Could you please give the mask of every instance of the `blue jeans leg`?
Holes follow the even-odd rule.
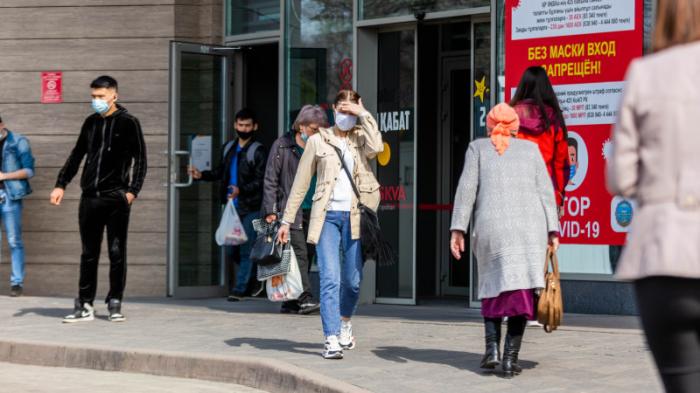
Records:
[[[22,205],[22,201],[13,201],[8,199],[4,191],[0,193],[5,197],[5,201],[2,205],[1,212],[1,216],[6,232],[11,254],[12,269],[11,274],[11,285],[23,286],[25,271],[25,252],[22,237],[22,225],[21,221]]]
[[[351,318],[355,312],[358,303],[363,270],[363,265],[360,240],[353,240],[349,216],[343,223],[341,251],[343,253],[342,274],[342,279],[340,289],[340,313],[342,317]]]
[[[341,275],[339,250],[341,245],[343,222],[343,212],[328,211],[326,216],[316,249],[319,270],[320,286],[320,311],[324,336],[340,335],[340,281]]]
[[[241,293],[245,293],[249,282],[252,270],[252,262],[250,259],[250,254],[256,235],[252,222],[254,220],[259,218],[259,213],[255,212],[240,216],[245,231],[248,238],[247,242],[240,246],[240,257],[239,266],[236,278],[236,283],[234,288],[234,292]]]

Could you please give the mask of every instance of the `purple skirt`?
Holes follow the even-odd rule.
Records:
[[[516,316],[524,316],[529,320],[535,320],[535,289],[525,289],[503,292],[494,298],[488,298],[482,299],[481,313],[484,318],[498,318]]]

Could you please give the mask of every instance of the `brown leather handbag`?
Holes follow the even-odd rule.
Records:
[[[561,324],[563,313],[563,304],[558,263],[556,253],[550,247],[548,250],[544,268],[545,280],[545,287],[539,297],[537,308],[537,316],[538,322],[544,325],[544,329],[548,334],[557,329]],[[551,271],[548,269],[551,264]]]

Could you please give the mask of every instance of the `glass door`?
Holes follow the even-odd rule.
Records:
[[[466,52],[462,54],[458,51],[449,51],[450,55],[442,56],[440,78],[441,82],[440,109],[440,132],[438,138],[441,149],[441,153],[438,160],[440,192],[439,205],[450,206],[453,201],[462,171],[466,151],[471,139],[468,125],[470,121],[470,60]],[[438,254],[440,258],[439,280],[440,284],[440,296],[468,296],[469,276],[469,259],[471,252],[469,242],[460,260],[455,259],[451,254],[448,248],[450,235],[451,209],[440,209],[439,214],[438,227]],[[448,29],[443,28],[443,37]],[[467,24],[463,26],[468,28]]]
[[[215,243],[214,236],[222,209],[219,198],[219,184],[215,182],[194,182],[186,168],[191,164],[201,171],[213,168],[218,165],[221,158],[221,147],[226,139],[226,130],[230,129],[231,59],[227,54],[234,48],[216,48],[208,45],[172,42],[170,57],[170,94],[169,165],[168,259],[169,295],[180,297],[200,297],[223,296],[226,292],[225,268],[223,250]]]
[[[376,266],[376,288],[377,302],[415,304],[414,260],[416,246],[414,241],[416,205],[415,158],[415,72],[416,30],[412,27],[399,30],[379,32],[377,38],[377,118],[384,142],[384,152],[378,156],[377,176],[381,186],[381,202],[378,213],[383,234],[398,254],[398,263],[391,266]]]
[[[472,91],[471,95],[472,105],[472,139],[487,137],[486,123],[485,119],[491,107],[492,95],[490,83],[493,60],[491,24],[487,18],[475,18],[472,27]],[[476,259],[472,253],[470,260],[470,306],[476,308],[481,306],[478,296],[478,275]]]

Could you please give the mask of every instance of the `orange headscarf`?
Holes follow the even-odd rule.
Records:
[[[501,103],[492,108],[488,114],[486,119],[487,129],[490,130],[490,138],[499,155],[503,154],[509,146],[509,141],[514,132],[517,132],[519,128],[519,119],[517,114],[513,108],[505,103]]]

